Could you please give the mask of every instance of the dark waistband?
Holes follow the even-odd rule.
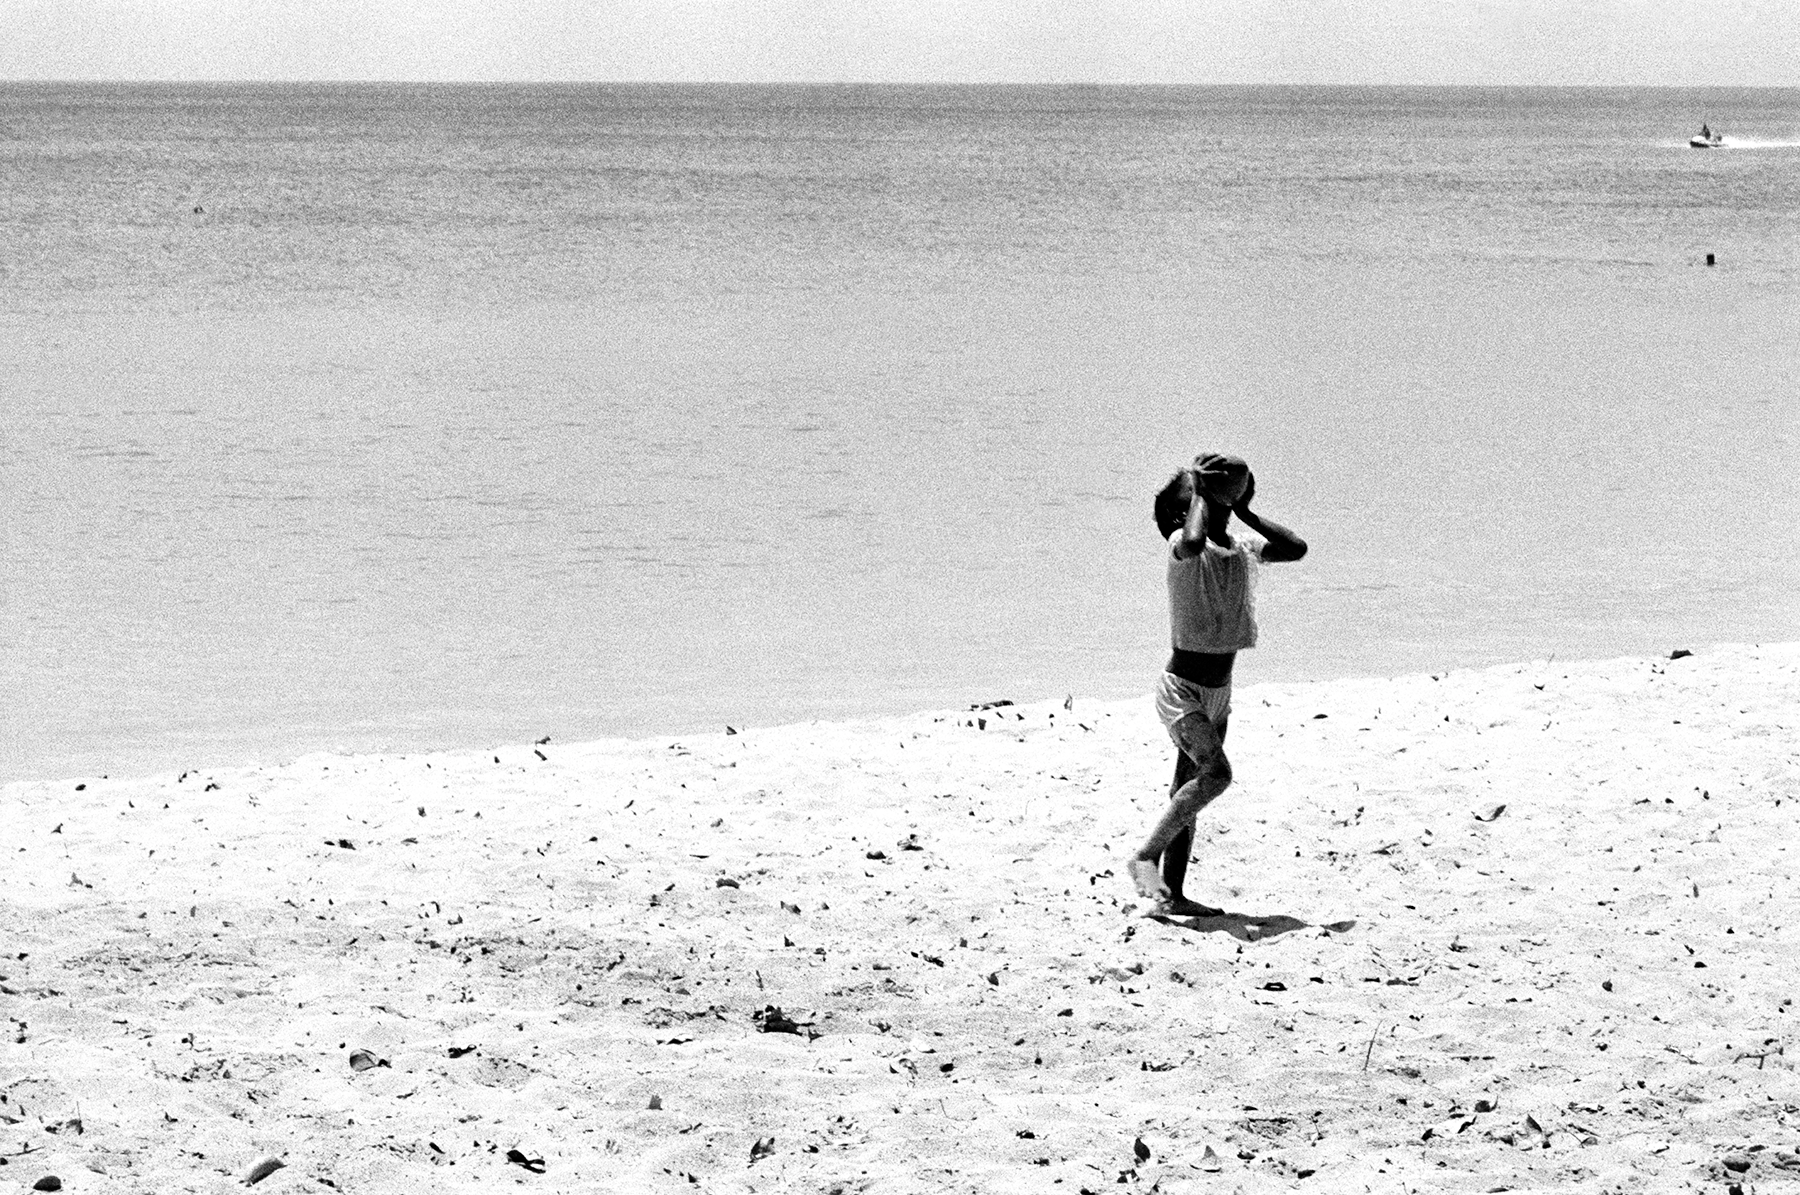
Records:
[[[1198,685],[1211,688],[1224,687],[1230,683],[1236,653],[1205,653],[1185,651],[1177,648],[1173,650],[1166,668],[1169,673]]]

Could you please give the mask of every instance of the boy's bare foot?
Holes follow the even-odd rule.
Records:
[[[1165,901],[1171,896],[1170,891],[1162,878],[1156,861],[1134,858],[1127,863],[1128,872],[1139,895],[1160,901]]]
[[[1159,900],[1152,912],[1153,916],[1205,918],[1223,916],[1223,910],[1202,904],[1183,897],[1171,897]]]

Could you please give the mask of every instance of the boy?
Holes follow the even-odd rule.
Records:
[[[1297,561],[1306,554],[1307,544],[1291,531],[1252,512],[1255,478],[1242,458],[1206,452],[1172,478],[1155,499],[1155,518],[1169,546],[1167,573],[1173,651],[1155,694],[1158,713],[1179,750],[1169,804],[1127,869],[1140,895],[1154,899],[1153,914],[1173,916],[1219,916],[1221,911],[1188,899],[1183,892],[1197,814],[1230,785],[1233,776],[1223,748],[1230,706],[1231,676],[1236,652],[1257,642],[1251,590],[1258,564]],[[1262,539],[1233,538],[1226,529],[1232,514]]]

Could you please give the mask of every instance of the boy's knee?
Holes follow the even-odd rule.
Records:
[[[1207,786],[1215,795],[1230,786],[1233,781],[1233,771],[1225,755],[1221,752],[1213,757],[1207,764],[1203,773]]]

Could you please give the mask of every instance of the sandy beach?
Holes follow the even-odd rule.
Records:
[[[1796,1083],[1794,824],[1800,817],[1800,645],[1702,649],[1690,658],[1528,663],[1444,674],[1239,689],[1229,746],[1239,782],[1203,819],[1191,892],[1228,914],[1187,923],[1144,918],[1122,863],[1162,802],[1173,755],[1148,701],[1070,701],[600,744],[539,743],[413,757],[306,757],[281,767],[20,783],[1,789],[0,970],[0,1184],[23,1191],[51,1174],[72,1192],[285,1191],[591,1190],[884,1192],[1773,1190],[1800,1183],[1800,1084]]]

